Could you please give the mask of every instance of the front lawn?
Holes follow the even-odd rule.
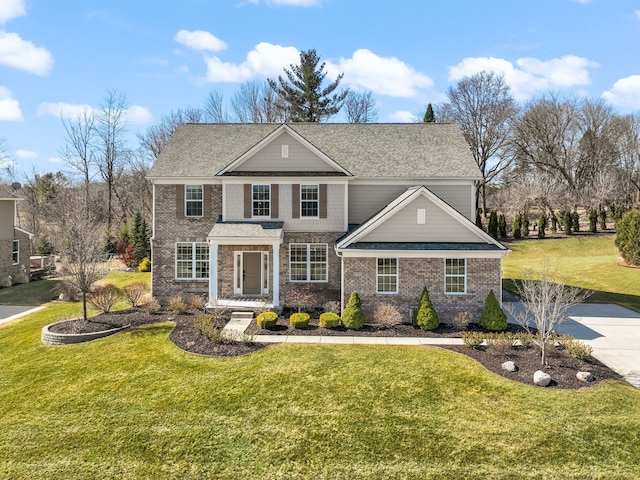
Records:
[[[551,266],[557,265],[559,276],[565,278],[569,284],[592,290],[594,294],[586,301],[598,303],[615,303],[640,312],[640,269],[621,266],[622,260],[614,243],[615,235],[603,234],[586,236],[578,235],[571,237],[539,240],[534,239],[505,243],[512,251],[503,261],[503,276],[506,288],[512,288],[512,282],[525,277],[527,269],[539,272],[545,259],[549,259]]]
[[[550,390],[522,385],[493,375],[468,357],[436,348],[421,347],[289,345],[272,346],[248,356],[231,359],[207,358],[181,352],[167,338],[172,327],[166,324],[148,326],[94,342],[73,346],[51,347],[40,344],[40,329],[47,323],[70,314],[72,305],[56,304],[0,331],[0,478],[25,479],[113,478],[258,479],[521,478],[636,478],[640,476],[640,392],[622,382],[606,381],[597,386],[573,391]]]

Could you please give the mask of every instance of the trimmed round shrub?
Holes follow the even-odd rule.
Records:
[[[278,318],[278,314],[271,311],[266,311],[268,312],[263,312],[258,315],[256,319],[257,324],[260,328],[264,329],[273,328],[277,324]]]
[[[615,244],[624,260],[633,265],[640,265],[640,210],[631,210],[626,212],[616,224],[616,235]]]
[[[421,295],[419,307],[414,317],[415,324],[424,330],[435,330],[439,325],[439,317],[430,300],[427,288],[424,287]]]
[[[342,325],[348,329],[357,330],[363,327],[365,318],[364,312],[362,309],[361,302],[357,291],[353,291],[350,296],[349,300],[342,314]]]
[[[151,262],[149,258],[148,257],[144,257],[140,263],[138,267],[138,271],[141,272],[150,272],[151,270]]]
[[[481,315],[479,323],[480,325],[488,330],[495,331],[504,331],[507,327],[507,317],[500,305],[492,289],[486,299],[484,308]]]
[[[319,326],[325,328],[334,328],[340,325],[340,317],[338,314],[331,312],[325,312],[320,315],[319,320]]]
[[[302,312],[294,313],[290,316],[290,326],[294,328],[298,328],[300,329],[308,327],[310,318],[309,314]]]

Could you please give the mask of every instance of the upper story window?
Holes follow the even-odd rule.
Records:
[[[19,240],[13,240],[12,254],[13,264],[18,264],[20,260],[19,257]]]
[[[204,209],[204,198],[203,185],[185,185],[185,217],[202,217]]]
[[[466,259],[445,259],[445,294],[466,294]]]
[[[271,198],[270,185],[252,185],[252,217],[269,217],[271,212],[270,204],[271,202]]]
[[[300,186],[300,205],[301,217],[313,217],[317,218],[319,215],[319,185],[303,185]]]

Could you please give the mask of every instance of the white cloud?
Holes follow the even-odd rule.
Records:
[[[48,162],[53,164],[57,164],[62,163],[62,159],[58,157],[50,157],[49,159],[48,157]]]
[[[389,119],[394,122],[403,123],[411,123],[416,122],[417,118],[415,114],[411,112],[407,111],[400,111],[402,110],[391,113],[389,116]]]
[[[44,48],[35,46],[32,42],[24,40],[17,34],[8,32],[0,31],[0,64],[2,64],[42,76],[48,75],[52,68],[54,62],[52,54]]]
[[[635,13],[638,20],[640,20],[640,10],[636,10]]]
[[[38,157],[38,154],[35,152],[27,150],[18,150],[14,153],[18,158],[27,159],[33,159]]]
[[[568,55],[545,61],[533,58],[523,58],[516,60],[516,65],[504,59],[491,57],[466,58],[457,65],[449,68],[449,80],[454,81],[484,71],[492,71],[504,74],[505,80],[510,86],[516,98],[522,100],[529,98],[538,93],[550,90],[567,88],[579,85],[587,85],[591,83],[588,69],[598,67],[598,64],[585,58],[572,55]]]
[[[224,50],[228,47],[225,42],[208,32],[200,30],[191,31],[181,30],[174,37],[175,41],[191,49],[201,51],[219,51]]]
[[[86,104],[72,104],[61,102],[54,103],[46,102],[42,102],[38,107],[36,115],[40,117],[41,116],[50,115],[58,118],[63,117],[73,119],[84,112],[91,113],[93,110],[91,106]]]
[[[640,109],[640,75],[633,75],[616,81],[610,91],[605,91],[601,96],[613,105],[633,109]]]
[[[135,124],[149,124],[154,121],[154,117],[149,110],[144,107],[137,105],[132,105],[126,110],[126,114],[125,116],[128,123]]]
[[[25,0],[3,0],[0,3],[0,24],[5,24],[8,20],[22,16],[26,14]]]
[[[218,57],[205,55],[204,59],[207,66],[207,73],[206,80],[212,83],[224,82],[235,83],[241,83],[256,77],[271,77],[281,75],[284,67],[288,67],[290,64],[299,62],[299,51],[294,47],[287,47],[261,42],[251,51],[247,54],[246,60],[239,64],[224,62]]]
[[[360,49],[355,51],[350,59],[341,58],[336,66],[327,62],[327,69],[331,77],[335,78],[340,72],[344,72],[344,79],[345,83],[371,90],[375,93],[395,97],[412,97],[417,95],[420,89],[432,87],[434,83],[432,79],[425,75],[418,72],[409,65],[394,57],[381,57],[366,49]]]
[[[13,98],[12,97],[12,93],[6,88],[0,85],[0,121],[23,121],[24,119],[19,105],[19,101]]]

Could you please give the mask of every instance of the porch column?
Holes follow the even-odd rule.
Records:
[[[273,303],[274,307],[278,307],[280,305],[279,294],[279,261],[280,263],[279,255],[280,245],[277,241],[273,245],[273,280],[272,284],[273,286],[272,290],[273,298]]]
[[[218,300],[217,278],[218,276],[218,242],[210,240],[209,243],[209,271],[210,269],[209,278],[209,305],[216,305]]]

